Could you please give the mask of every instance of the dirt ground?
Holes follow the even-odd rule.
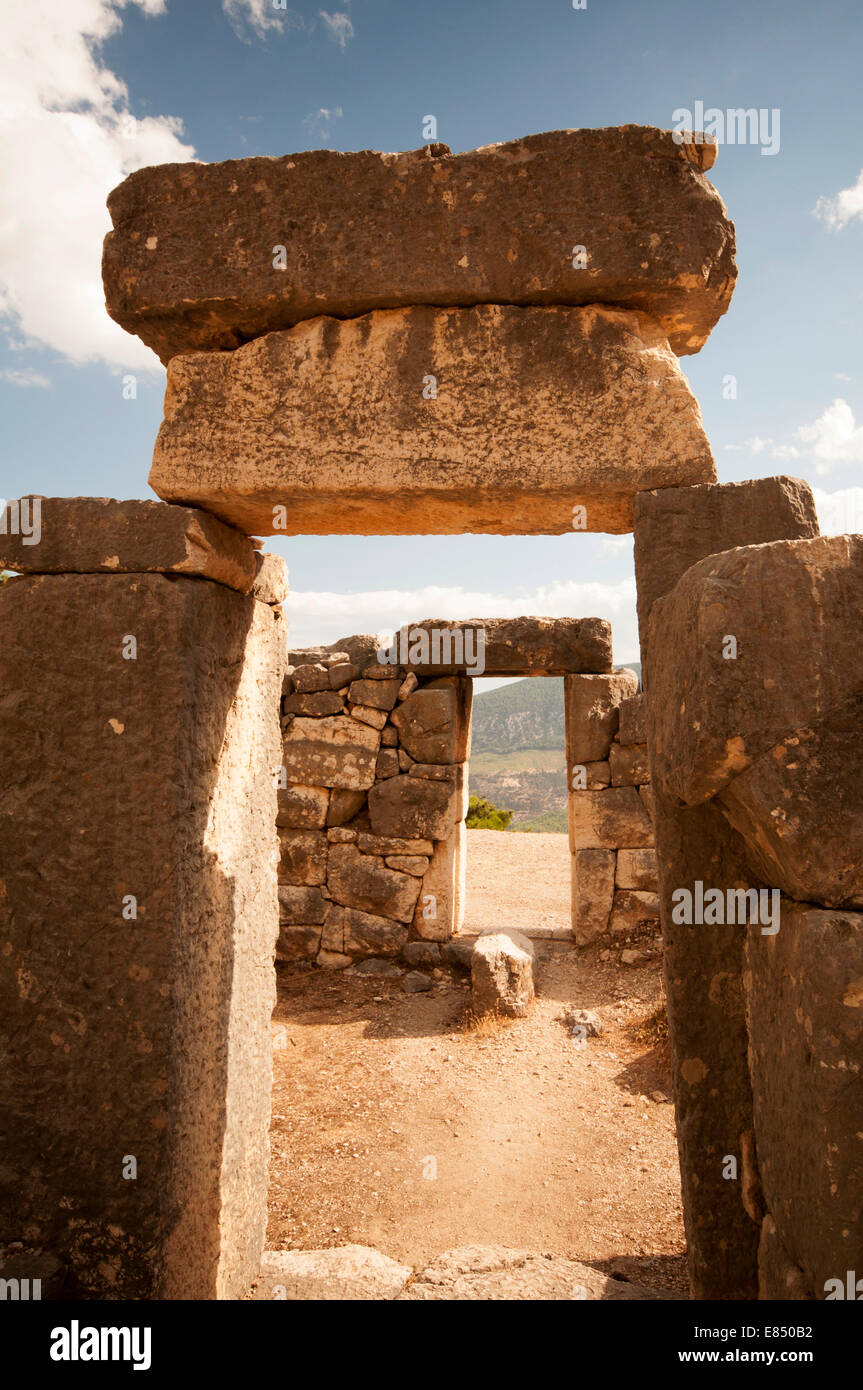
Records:
[[[430,993],[406,995],[397,979],[361,977],[314,968],[280,966],[278,1003],[273,1019],[275,1076],[271,1141],[268,1249],[317,1248],[354,1243],[369,1245],[417,1267],[448,1248],[477,1242],[566,1255],[656,1287],[685,1292],[682,1219],[673,1116],[664,1047],[652,1019],[662,1004],[658,954],[638,967],[620,965],[617,948],[600,960],[605,944],[581,950],[538,941],[535,972],[538,996],[530,1016],[483,1032],[464,1029],[469,995],[467,975],[445,972]],[[482,926],[495,925],[487,884],[498,885],[501,925],[526,924],[517,893],[528,894],[535,914],[545,912],[543,891],[536,894],[539,840],[557,841],[569,891],[566,837],[476,832],[489,841],[488,864],[481,846],[473,853],[473,876],[483,887]],[[559,1019],[564,1003],[595,1010],[602,1021],[602,1035],[577,1044]],[[504,843],[508,865],[499,858]]]
[[[528,922],[535,928],[548,929],[568,937],[571,929],[571,893],[570,860],[567,836],[553,833],[506,833],[484,830],[467,831],[467,890],[464,931],[467,935],[509,927],[515,929]]]

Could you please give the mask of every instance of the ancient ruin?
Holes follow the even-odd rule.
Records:
[[[461,935],[472,682],[481,641],[484,675],[564,676],[573,941],[586,948],[661,922],[670,1045],[692,1297],[699,1299],[823,1299],[830,1280],[863,1268],[862,1080],[863,885],[858,854],[863,683],[857,635],[863,598],[861,537],[820,538],[809,486],[788,477],[719,485],[698,409],[676,358],[698,350],[729,304],[735,278],[733,225],[707,176],[716,147],[633,126],[545,134],[456,155],[437,143],[407,154],[310,154],[139,170],[114,191],[103,262],[108,312],[167,362],[168,385],[150,481],[163,502],[33,497],[39,535],[10,502],[0,526],[0,562],[18,575],[0,589],[2,764],[0,967],[4,1066],[0,1072],[0,1237],[42,1247],[68,1266],[79,1297],[233,1299],[302,1278],[302,1253],[264,1251],[276,958],[336,971],[369,957],[413,960]],[[373,635],[292,651],[281,607],[288,591],[284,562],[262,552],[258,535],[566,532],[634,530],[643,680],[614,666],[610,625],[599,618],[419,621],[387,648]],[[531,947],[479,936],[473,994],[507,994],[511,1013],[529,1008]],[[399,1297],[409,1276],[391,1261],[376,1264],[369,1297]],[[481,1267],[440,1256],[463,1295],[508,1260]],[[427,1298],[442,1276],[426,1270],[402,1296]],[[584,1297],[624,1296],[588,1270]],[[357,1246],[330,1262],[355,1280]],[[548,1298],[575,1274],[547,1268]]]

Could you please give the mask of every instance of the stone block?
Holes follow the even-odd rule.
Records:
[[[279,921],[283,924],[293,926],[322,925],[329,906],[318,886],[305,886],[280,884],[278,890]]]
[[[427,619],[401,628],[388,651],[410,670],[399,693],[400,701],[418,687],[418,677],[468,674],[490,676],[526,676],[561,677],[572,672],[612,672],[611,624],[599,618],[550,618],[532,617],[456,620]],[[483,671],[471,670],[481,658]]]
[[[619,889],[615,891],[611,915],[609,922],[609,930],[612,935],[628,935],[647,929],[659,929],[660,904],[658,894],[654,892],[635,890],[623,890]]]
[[[285,733],[283,747],[288,779],[294,782],[357,791],[371,787],[374,782],[375,769],[380,740],[379,732],[347,715],[319,718],[296,717]]]
[[[466,858],[466,834],[464,821],[459,821],[447,838],[435,843],[430,864],[424,875],[414,917],[414,930],[420,938],[430,941],[445,941],[462,930],[464,915]]]
[[[457,677],[448,677],[428,684],[416,690],[397,706],[391,716],[392,724],[398,729],[401,745],[414,761],[421,764],[451,764],[463,761],[468,755],[468,734],[469,718],[467,710],[468,693],[465,681]]]
[[[343,319],[315,316],[284,332],[269,333],[231,351],[176,355],[168,366],[165,412],[154,452],[149,484],[165,501],[190,501],[249,533],[273,534],[284,506],[294,534],[342,533],[367,534],[563,534],[573,529],[618,532],[631,530],[633,497],[641,490],[714,481],[715,466],[695,399],[661,328],[650,318],[618,308],[523,307],[487,302],[468,308],[409,307]],[[435,398],[423,391],[429,374],[439,382]]]
[[[471,992],[473,1012],[478,1016],[493,1014],[511,1017],[524,1017],[534,996],[533,967],[534,948],[530,940],[519,932],[507,931],[482,935],[475,941],[471,963]]]
[[[281,884],[316,886],[324,884],[326,880],[328,845],[327,836],[320,830],[289,829],[280,831],[281,854],[279,868],[279,880]]]
[[[650,783],[650,774],[647,749],[646,745],[632,745],[623,746],[619,743],[613,743],[609,751],[609,760],[612,786],[638,786]]]
[[[0,846],[4,885],[0,915],[0,1243],[21,1239],[52,1252],[72,1269],[78,1296],[119,1300],[240,1298],[257,1268],[265,1229],[271,1076],[270,1018],[275,1000],[273,957],[278,929],[275,767],[279,760],[278,706],[285,660],[279,624],[268,606],[204,578],[138,574],[21,577],[0,589],[0,766],[3,788]],[[137,636],[138,660],[123,659],[123,633]],[[130,1154],[137,1160],[137,1180],[123,1181]]]
[[[330,795],[329,788],[292,784],[278,788],[278,806],[277,823],[279,827],[303,829],[321,829],[325,826]]]
[[[634,787],[620,787],[588,792],[572,793],[569,798],[569,830],[571,851],[589,848],[648,847],[653,843],[652,827],[638,792]]]
[[[330,688],[328,667],[322,662],[313,661],[307,662],[299,662],[295,661],[291,669],[291,676],[294,690],[301,693],[309,693],[325,691]]]
[[[620,743],[623,747],[647,743],[646,707],[643,692],[621,700],[619,708],[619,735]]]
[[[617,888],[656,893],[658,887],[658,874],[655,849],[649,848],[636,849],[620,848],[617,854],[615,884]]]
[[[341,788],[335,788],[331,795],[329,809],[327,815],[327,827],[336,828],[344,826],[354,818],[362,809],[366,803],[366,792]]]
[[[327,690],[306,693],[296,692],[283,697],[282,705],[283,715],[297,715],[317,718],[345,713],[345,702],[337,692]]]
[[[616,854],[614,849],[592,848],[578,848],[572,855],[572,928],[574,938],[579,945],[585,945],[607,930],[614,895]]]
[[[379,679],[375,680],[361,679],[352,682],[348,692],[348,699],[351,704],[370,707],[388,712],[394,708],[401,683],[398,679]]]
[[[256,572],[251,592],[256,599],[271,605],[280,605],[287,599],[289,592],[289,572],[285,560],[278,554],[255,552]]]
[[[377,857],[363,854],[352,844],[330,846],[327,880],[328,892],[337,903],[405,923],[412,919],[420,887],[418,880],[413,874],[398,872],[386,867]]]
[[[291,925],[281,922],[276,949],[276,959],[285,962],[314,959],[319,952],[322,930],[320,926]]]
[[[570,770],[576,766],[608,759],[613,738],[618,728],[620,702],[637,689],[637,678],[634,672],[625,668],[610,674],[572,675],[566,677],[564,683],[567,762]]]
[[[35,574],[85,573],[171,573],[208,578],[245,594],[252,590],[256,575],[256,555],[248,537],[204,510],[146,500],[124,500],[84,497],[43,497],[36,499],[15,499],[0,507],[0,568]]]
[[[439,142],[403,153],[307,151],[278,158],[254,158],[216,163],[166,164],[135,171],[110,193],[108,204],[113,226],[104,243],[103,273],[108,313],[166,360],[183,351],[222,352],[264,334],[323,314],[352,319],[370,310],[404,305],[535,304],[627,304],[659,319],[678,353],[696,352],[729,302],[736,277],[734,231],[721,199],[704,175],[716,156],[716,144],[676,143],[671,131],[630,125],[614,128],[552,131],[456,154]],[[576,235],[586,249],[586,267],[573,254]]]
[[[454,783],[433,781],[401,774],[376,784],[368,793],[368,806],[372,832],[380,836],[441,840],[447,837],[460,816],[460,800]]]
[[[359,910],[350,908],[342,908],[343,917],[344,953],[355,955],[398,956],[407,941],[408,929],[401,923]]]

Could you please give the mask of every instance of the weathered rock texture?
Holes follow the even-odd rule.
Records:
[[[534,997],[533,966],[534,949],[531,941],[520,932],[508,930],[480,935],[475,941],[471,959],[471,991],[473,1012],[478,1017],[488,1014],[519,1018],[525,1016]]]
[[[860,537],[813,538],[804,485],[764,479],[763,485],[714,490],[730,499],[725,518],[722,497],[692,498],[693,523],[683,533],[703,533],[705,509],[712,514],[727,549],[693,564],[646,616],[649,679],[647,703],[665,946],[666,975],[687,1231],[694,1292],[699,1297],[823,1298],[862,1262],[863,1166],[859,1141],[863,952],[860,914],[846,909],[859,901],[860,746],[863,735],[863,672],[857,652],[863,561]],[[676,920],[668,899],[675,889],[693,889],[697,879],[706,889],[781,890],[811,899],[802,903],[783,898],[778,923],[772,910],[749,926],[741,915],[725,926]],[[761,503],[795,496],[800,539],[755,543]],[[749,522],[745,548],[728,548],[730,519]],[[636,532],[637,564],[649,565],[649,553]],[[742,517],[738,506],[746,492],[753,504]],[[729,1182],[728,1159],[739,1165]]]
[[[634,741],[636,734],[646,738],[636,674],[626,667],[609,674],[567,676],[565,682],[565,710],[570,848],[572,857],[572,931],[577,944],[586,945],[605,932],[615,944],[655,935],[659,925],[656,868],[650,807],[645,798],[650,782],[646,743]],[[625,729],[628,742],[621,741]]]
[[[497,677],[537,675],[558,677],[577,672],[610,672],[612,668],[612,630],[609,621],[597,618],[543,618],[530,616],[516,618],[453,620],[431,619],[400,629],[384,653],[418,676],[469,674]],[[483,670],[474,669],[480,656]]]
[[[5,514],[0,511],[0,568],[35,574],[72,573],[132,573],[155,572],[194,575],[220,582],[242,593],[248,593],[256,580],[256,554],[247,536],[221,522],[207,511],[145,500],[117,501],[105,498],[75,497],[24,499],[30,509],[39,504],[39,538],[33,545],[20,530],[20,520],[14,513],[21,500],[6,504]],[[267,556],[268,566],[279,560],[277,556]]]
[[[69,1265],[77,1294],[124,1299],[233,1297],[241,1293],[258,1267],[265,1225],[277,893],[274,772],[279,760],[277,705],[284,667],[282,625],[268,606],[218,584],[173,573],[20,577],[0,589],[0,764],[4,772],[0,824],[0,1025],[4,1058],[0,1081],[0,1241],[22,1239],[56,1253]],[[137,660],[123,659],[125,634],[137,637]]]
[[[349,319],[373,310],[417,305],[462,306],[477,304],[615,304],[649,312],[660,322],[676,353],[697,352],[729,303],[736,275],[734,233],[722,201],[703,173],[714,162],[715,144],[676,144],[669,131],[626,125],[618,128],[549,132],[454,155],[442,143],[399,154],[321,151],[209,164],[170,164],[136,171],[107,200],[114,228],[104,240],[103,273],[108,311],[126,330],[138,334],[166,362],[180,352],[234,349],[249,340],[322,314]]]
[[[696,402],[660,327],[648,317],[616,309],[482,305],[471,309],[418,307],[378,312],[346,321],[321,316],[246,344],[234,352],[182,354],[169,363],[164,417],[154,453],[150,484],[165,500],[193,502],[251,533],[345,533],[563,533],[573,529],[617,532],[631,530],[633,497],[639,490],[713,481],[715,468]]]

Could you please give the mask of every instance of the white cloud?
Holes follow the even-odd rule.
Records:
[[[816,461],[816,471],[820,474],[829,473],[835,464],[863,462],[863,426],[856,425],[852,408],[843,398],[836,398],[817,420],[810,424],[802,426],[796,431],[796,438],[808,446]]]
[[[344,113],[341,105],[333,108],[321,108],[305,117],[302,124],[312,138],[323,144],[328,143],[331,134],[330,127],[335,121],[341,119]]]
[[[0,316],[26,346],[46,345],[75,362],[99,360],[114,366],[161,370],[154,354],[107,317],[101,281],[101,244],[111,224],[105,206],[106,195],[133,170],[146,165],[191,160],[195,150],[181,141],[182,123],[172,116],[151,116],[135,121],[130,114],[128,89],[119,77],[99,63],[99,46],[122,26],[121,8],[134,3],[150,17],[165,13],[165,0],[29,0],[24,4],[5,7],[0,32],[0,146],[3,150],[4,209],[0,229]]]
[[[813,487],[813,493],[821,531],[823,535],[838,535],[850,533],[863,533],[863,487],[852,487],[831,493]]]
[[[863,170],[861,170],[856,183],[850,187],[842,190],[833,198],[822,197],[818,199],[814,212],[817,217],[825,223],[829,230],[840,230],[857,217],[863,219]]]
[[[348,40],[354,37],[354,28],[349,16],[342,12],[329,13],[324,11],[319,11],[320,18],[324,21],[330,38],[344,51]]]
[[[251,29],[258,38],[266,38],[269,31],[280,30],[286,25],[290,28],[302,29],[306,26],[300,14],[288,8],[286,4],[275,4],[273,0],[222,0],[222,7],[236,34],[242,41],[247,41],[247,30]]]
[[[52,382],[46,376],[31,368],[16,369],[12,368],[7,368],[0,371],[0,379],[20,389],[34,388],[47,389],[52,389]]]
[[[286,603],[291,646],[327,645],[352,634],[390,632],[402,625],[428,618],[455,619],[511,617],[534,615],[547,617],[588,616],[604,617],[612,623],[615,663],[639,659],[635,597],[635,580],[631,576],[612,584],[596,581],[560,581],[519,594],[513,594],[428,585],[415,589],[374,590],[352,593],[293,591]]]
[[[772,444],[771,439],[753,435],[748,438],[741,444],[729,444],[725,446],[727,450],[739,452],[747,450],[757,456]]]

